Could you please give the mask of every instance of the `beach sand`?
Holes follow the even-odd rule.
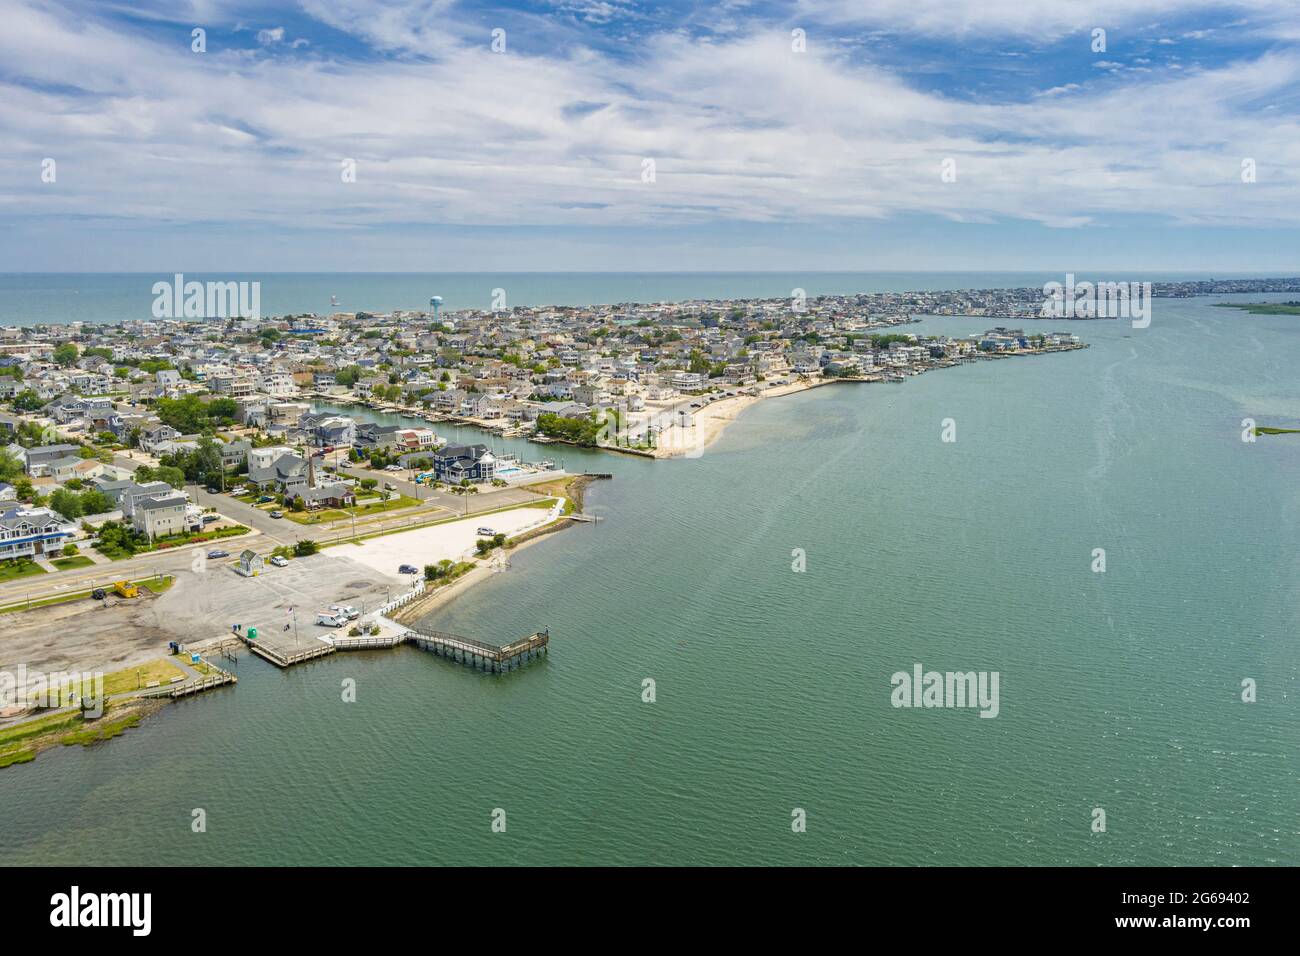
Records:
[[[424,565],[446,560],[458,561],[475,558],[475,543],[484,536],[476,532],[481,526],[512,537],[555,520],[563,509],[565,500],[561,499],[549,509],[525,507],[394,533],[352,544],[337,545],[328,549],[331,556],[350,558],[383,574],[397,577],[397,567],[402,564],[411,564],[422,570]]]
[[[830,382],[817,380],[795,382],[766,389],[758,395],[741,395],[716,401],[693,413],[691,426],[685,428],[675,427],[665,430],[660,436],[660,444],[654,451],[655,458],[695,457],[712,444],[722,435],[728,425],[735,421],[744,410],[765,399],[778,397],[808,390]]]

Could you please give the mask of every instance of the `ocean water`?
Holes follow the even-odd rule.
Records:
[[[1047,281],[1063,281],[1063,273],[884,272],[720,273],[184,273],[185,281],[260,282],[260,312],[265,316],[343,311],[427,310],[430,296],[443,296],[445,310],[493,308],[494,290],[503,289],[505,305],[573,305],[671,301],[719,297],[784,297],[801,287],[809,295],[864,292],[1023,287],[1040,287]],[[151,319],[155,281],[173,282],[174,273],[99,274],[73,273],[47,274],[0,273],[0,325],[28,325],[51,322],[108,322]],[[1211,278],[1203,274],[1105,275],[1115,281],[1126,278],[1148,281]]]
[[[588,509],[606,520],[558,533],[431,617],[440,628],[502,640],[550,627],[551,657],[505,677],[486,676],[415,650],[339,655],[285,672],[244,657],[238,687],[179,702],[107,746],[59,749],[0,773],[0,835],[6,863],[431,864],[1295,865],[1300,862],[1300,788],[1296,788],[1300,677],[1300,434],[1241,442],[1242,420],[1300,428],[1300,319],[1220,310],[1201,300],[1158,300],[1150,329],[1112,322],[1061,323],[1092,344],[1084,351],[943,369],[897,385],[839,384],[753,406],[700,459],[657,462],[595,452],[517,447],[616,476],[589,489]],[[1000,714],[992,720],[969,710],[892,708],[890,675],[918,663],[928,669],[998,671]],[[912,328],[958,335],[983,330],[987,320],[942,318]],[[207,810],[207,833],[190,832],[192,809]],[[1242,679],[1258,683],[1258,702],[1240,701]],[[343,679],[357,680],[357,703],[341,702]],[[1106,549],[1106,573],[1090,570],[1094,548]],[[791,832],[794,809],[806,810],[807,832]],[[1106,833],[1091,832],[1094,809],[1106,810]],[[951,418],[957,442],[941,442],[942,420]],[[791,570],[796,548],[806,554],[806,572]],[[505,810],[506,832],[490,827],[496,809]],[[642,702],[644,680],[654,680],[655,702]]]

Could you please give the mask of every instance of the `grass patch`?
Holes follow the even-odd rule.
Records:
[[[16,559],[16,560],[0,563],[0,582],[15,580],[47,573],[44,568],[32,561],[24,559]]]
[[[51,563],[59,570],[67,570],[89,566],[94,564],[93,560],[83,555],[78,555],[64,558],[54,559]]]
[[[174,677],[188,677],[186,673],[166,658],[160,658],[144,664],[112,672],[104,675],[103,694],[110,696],[145,689],[149,683],[157,681],[160,686],[169,684]],[[69,691],[77,693],[79,689],[70,685],[64,685],[56,690],[51,689],[50,702],[52,706],[62,706],[72,702],[66,699]]]
[[[359,534],[338,540],[318,543],[321,549],[343,544],[354,544],[365,540],[439,525],[471,518],[480,518],[522,508],[536,508],[542,506],[535,502],[524,502],[470,515],[457,515],[380,531]],[[549,507],[554,503],[553,499],[544,499],[544,507]]]
[[[399,496],[398,498],[373,501],[346,509],[330,509],[314,512],[286,512],[286,518],[303,525],[323,523],[347,519],[355,515],[359,518],[381,513],[419,506],[424,503],[417,499],[406,496]]]
[[[89,598],[92,588],[43,598],[29,602],[25,601],[14,602],[0,607],[0,614],[39,608],[64,603],[71,601]],[[163,593],[174,584],[175,580],[174,576],[165,576],[161,581],[155,578],[144,579],[133,582],[155,594]],[[111,589],[105,588],[112,598]]]
[[[131,713],[115,720],[108,720],[106,716],[94,722],[83,722],[83,729],[67,734],[60,740],[64,746],[78,745],[87,746],[119,736],[128,728],[136,726],[141,720],[140,713]]]
[[[1218,303],[1215,307],[1230,308],[1246,311],[1251,314],[1278,315],[1300,315],[1300,302],[1283,302],[1281,303]]]

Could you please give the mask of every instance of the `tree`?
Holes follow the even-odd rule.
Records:
[[[360,480],[360,485],[363,490],[369,491],[374,489],[377,487],[378,483],[377,479],[371,478],[365,478]]]
[[[298,557],[303,557],[313,555],[319,551],[319,547],[315,541],[310,539],[304,539],[297,542],[294,546],[294,554]]]
[[[15,410],[32,412],[41,409],[45,403],[37,394],[34,390],[29,389],[25,389],[16,395],[13,401],[13,406]]]
[[[74,520],[82,515],[80,500],[76,493],[65,488],[59,488],[50,495],[50,507],[68,520]]]
[[[6,448],[0,448],[0,482],[12,483],[24,473],[23,466],[17,457]]]
[[[53,360],[61,366],[66,367],[74,365],[80,355],[78,347],[74,344],[70,343],[64,343],[56,347],[53,352]]]
[[[112,502],[106,494],[93,487],[82,492],[80,496],[81,514],[86,515],[94,515],[106,513],[113,510]]]

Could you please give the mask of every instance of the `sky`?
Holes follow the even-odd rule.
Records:
[[[524,2],[141,0],[131,3],[0,0],[0,271],[242,271],[1132,270],[1300,272],[1300,0],[825,0],[638,3],[634,0],[531,0]]]

